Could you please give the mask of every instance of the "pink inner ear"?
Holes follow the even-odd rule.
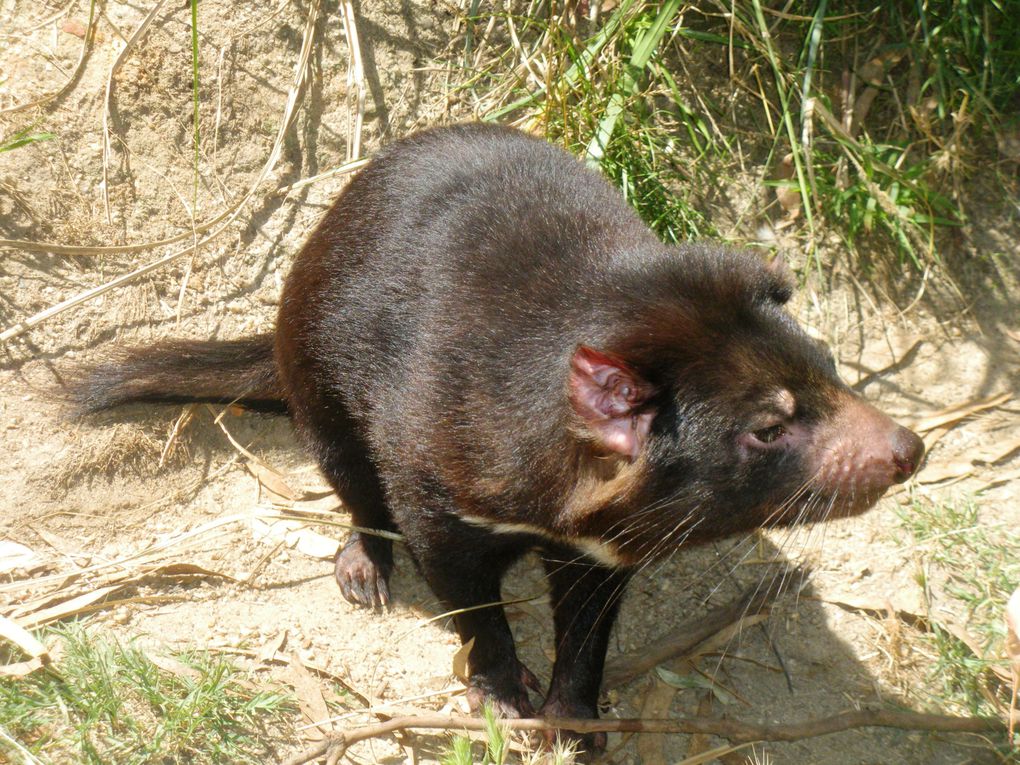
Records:
[[[609,451],[621,454],[633,460],[638,457],[647,437],[654,412],[638,411],[653,392],[653,388],[622,360],[586,346],[579,346],[572,358],[569,383],[571,404],[602,446]]]

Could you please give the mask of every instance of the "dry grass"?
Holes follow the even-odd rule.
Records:
[[[75,430],[71,447],[53,461],[51,471],[42,480],[52,483],[54,492],[63,492],[69,488],[83,484],[87,485],[96,480],[107,480],[127,474],[151,477],[163,470],[176,470],[191,460],[187,437],[180,437],[167,447],[174,427],[145,415],[135,420],[123,421],[122,417],[116,422],[100,428],[88,425]]]

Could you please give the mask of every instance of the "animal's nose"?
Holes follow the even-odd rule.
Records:
[[[903,483],[918,471],[924,456],[925,447],[921,438],[907,428],[899,427],[891,436],[892,458],[895,468],[894,483]]]

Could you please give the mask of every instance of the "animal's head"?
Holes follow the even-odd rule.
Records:
[[[581,344],[570,358],[568,393],[577,428],[595,460],[611,466],[605,487],[576,503],[573,520],[581,534],[600,537],[625,563],[669,550],[685,540],[704,540],[761,527],[795,524],[860,513],[871,507],[892,485],[905,481],[918,470],[925,451],[921,439],[864,401],[839,378],[830,351],[808,335],[784,309],[792,288],[784,267],[767,265],[749,254],[701,247],[681,252],[668,268],[635,276],[644,293],[618,303],[634,313],[617,324],[625,329],[598,346]]]

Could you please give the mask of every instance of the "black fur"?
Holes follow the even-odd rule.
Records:
[[[238,403],[257,411],[284,413],[286,408],[273,357],[273,335],[261,335],[232,341],[167,341],[143,348],[123,349],[104,362],[90,369],[85,377],[72,378],[68,392],[77,417],[129,403],[144,402],[183,403],[187,402]]]
[[[359,527],[400,530],[433,590],[452,608],[469,608],[454,620],[463,640],[476,639],[469,658],[472,699],[491,698],[505,715],[530,715],[534,676],[519,663],[501,607],[476,607],[499,600],[501,574],[524,552],[538,546],[552,586],[557,646],[553,678],[541,711],[550,716],[594,716],[607,641],[621,593],[634,566],[676,548],[755,528],[864,511],[891,484],[912,474],[923,453],[919,440],[861,401],[837,378],[830,354],[804,333],[782,308],[791,290],[785,271],[750,255],[709,245],[663,246],[606,182],[558,149],[515,131],[489,126],[466,125],[423,132],[386,148],[354,179],[299,253],[283,293],[275,339],[275,371],[269,363],[267,338],[216,344],[164,344],[101,367],[83,387],[82,407],[91,411],[131,400],[235,400],[271,404],[282,400]],[[392,544],[384,538],[356,533],[337,557],[335,574],[347,599],[369,605],[387,603]]]

